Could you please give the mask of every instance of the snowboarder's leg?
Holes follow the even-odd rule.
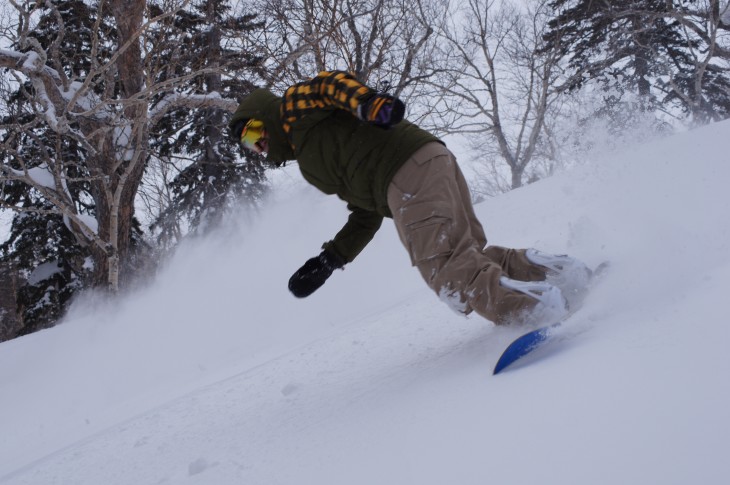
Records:
[[[497,253],[483,250],[486,241],[482,227],[475,218],[467,186],[453,156],[443,145],[433,143],[425,146],[414,154],[397,173],[389,187],[388,200],[400,238],[409,252],[413,265],[417,266],[428,285],[443,299],[458,311],[467,314],[474,311],[497,324],[508,323],[520,315],[531,313],[540,302],[541,293],[503,284],[509,274],[503,271],[502,262],[515,267],[518,256],[502,253],[498,256],[506,261],[489,259]],[[545,291],[558,291],[549,285],[545,285]],[[544,279],[544,271],[539,275]]]
[[[463,174],[457,164],[456,171],[456,179],[461,197],[461,202],[467,216],[471,232],[485,256],[490,260],[498,264],[509,278],[524,281],[542,281],[546,279],[546,268],[536,264],[527,257],[525,249],[513,249],[497,246],[486,247],[487,240],[481,224],[474,211],[468,186]]]
[[[532,262],[526,255],[527,250],[521,249],[513,249],[497,246],[488,246],[483,251],[489,259],[498,263],[509,278],[521,281],[544,281],[546,278],[546,268]]]

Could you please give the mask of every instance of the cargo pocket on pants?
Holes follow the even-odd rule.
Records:
[[[407,228],[408,234],[408,247],[411,259],[412,265],[417,266],[421,263],[440,257],[452,254],[453,250],[453,246],[450,239],[449,232],[451,222],[450,218],[441,216],[432,216],[426,219],[408,224]]]

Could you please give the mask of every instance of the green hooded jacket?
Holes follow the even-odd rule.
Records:
[[[351,212],[347,222],[332,240],[322,246],[350,263],[371,240],[379,228],[384,217],[392,217],[387,201],[387,189],[395,173],[412,154],[426,143],[440,140],[428,132],[405,120],[387,130],[362,121],[356,115],[359,104],[376,93],[342,71],[322,72],[312,80],[292,86],[281,98],[264,89],[255,90],[241,102],[231,121],[231,126],[239,121],[254,118],[263,121],[269,137],[268,161],[280,165],[288,160],[297,160],[301,173],[306,180],[326,194],[335,194],[348,203],[348,208]]]

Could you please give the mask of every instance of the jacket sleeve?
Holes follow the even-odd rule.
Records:
[[[334,252],[348,263],[353,261],[357,255],[361,252],[372,239],[382,224],[383,216],[375,212],[362,209],[348,203],[348,208],[351,212],[347,222],[337,234],[333,240],[324,244],[322,248]]]

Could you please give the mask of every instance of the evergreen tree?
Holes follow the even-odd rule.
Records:
[[[558,14],[549,22],[550,30],[545,36],[547,48],[558,48],[568,60],[572,74],[562,88],[569,89],[581,88],[588,81],[597,80],[609,94],[606,110],[610,111],[620,104],[624,93],[634,93],[641,110],[651,110],[673,103],[696,118],[725,118],[730,112],[730,102],[727,95],[730,81],[727,70],[698,58],[698,54],[714,47],[707,45],[708,38],[697,34],[707,28],[718,28],[719,20],[708,17],[709,13],[696,8],[697,1],[682,1],[650,0],[639,2],[631,0],[602,1],[588,0],[554,0],[549,4]],[[701,26],[702,22],[715,24]],[[687,29],[690,24],[696,28]]]
[[[3,262],[13,261],[13,269],[20,271],[24,276],[25,284],[19,288],[15,298],[18,308],[6,310],[17,312],[23,325],[13,337],[29,333],[52,326],[61,315],[75,292],[83,286],[85,256],[83,251],[76,243],[71,233],[66,227],[60,216],[54,215],[41,218],[30,215],[20,215],[15,217],[10,238],[1,246]]]
[[[265,191],[264,157],[244,153],[239,145],[228,136],[227,129],[230,113],[220,108],[212,107],[202,109],[178,109],[168,114],[158,126],[158,134],[153,144],[157,148],[159,158],[168,159],[183,154],[191,160],[170,183],[172,197],[169,206],[163,208],[153,227],[159,232],[159,238],[167,244],[174,243],[179,234],[178,227],[182,224],[192,230],[206,228],[216,224],[225,212],[237,201],[257,202]],[[237,39],[243,38],[247,32],[263,27],[252,15],[233,16],[228,2],[206,0],[178,13],[171,21],[164,33],[160,32],[160,55],[170,60],[168,69],[162,73],[162,77],[181,77],[193,70],[208,70],[205,75],[198,77],[179,87],[177,91],[196,94],[217,93],[234,99],[244,97],[255,87],[253,80],[262,60],[258,53],[243,49]]]

